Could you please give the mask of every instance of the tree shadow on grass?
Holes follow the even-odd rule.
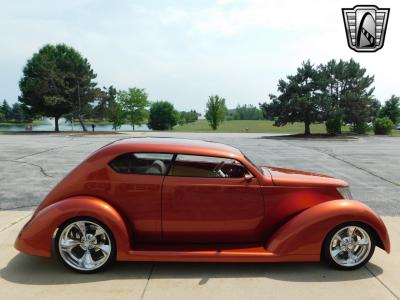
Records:
[[[295,139],[308,140],[329,141],[355,141],[359,138],[355,136],[350,134],[343,134],[334,136],[327,134],[312,134],[308,135],[300,134],[283,134],[285,135],[280,135],[264,136],[260,137],[261,139],[280,140],[297,140]]]
[[[147,280],[150,275],[152,279],[199,279],[198,285],[205,285],[209,279],[222,278],[267,278],[280,281],[297,282],[339,282],[360,280],[373,277],[371,273],[365,268],[349,272],[333,270],[321,263],[161,263],[141,262],[119,262],[103,272],[92,274],[78,274],[67,269],[55,259],[32,257],[20,253],[13,257],[6,266],[0,272],[2,279],[19,284],[42,285],[76,284],[114,280]],[[369,263],[369,269],[373,269],[376,276],[384,272],[379,266]]]

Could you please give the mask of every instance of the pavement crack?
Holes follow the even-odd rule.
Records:
[[[36,209],[38,205],[32,205],[28,204],[30,205],[24,205],[8,208],[0,208],[0,211],[11,211],[16,210],[23,209],[27,208]]]
[[[29,213],[29,214],[15,221],[0,229],[0,233],[13,226],[25,219],[31,216],[32,213]]]
[[[329,156],[333,158],[349,165],[357,169],[367,173],[381,180],[396,186],[400,188],[400,183],[395,182],[390,180],[375,173],[369,170],[364,168],[357,165],[338,156],[331,152],[321,150],[320,148],[314,147],[308,147],[296,145],[296,147],[304,149],[310,149]],[[293,147],[293,145],[288,143],[285,144],[287,144]]]
[[[36,152],[32,154],[27,155],[16,158],[15,160],[19,160],[25,158],[34,156],[48,152],[59,149],[67,147],[65,146],[61,146],[59,147],[55,147],[47,149],[42,151]]]
[[[155,267],[155,264],[153,263],[150,270],[148,275],[146,284],[142,292],[140,299],[143,300],[148,286]]]
[[[395,299],[400,300],[400,297],[393,292],[392,289],[391,289],[374,273],[370,268],[369,269],[367,265],[364,266],[367,271],[374,277],[376,278],[381,285],[395,297]]]
[[[0,160],[0,161],[11,162],[21,164],[25,164],[33,166],[39,168],[40,171],[42,175],[44,175],[46,177],[54,178],[54,177],[50,175],[45,171],[43,167],[37,164],[32,163],[24,161],[12,160]]]
[[[398,183],[385,178],[371,171],[357,165],[351,162],[341,158],[336,155],[332,153],[327,152],[314,147],[311,147],[311,149],[327,155],[337,160],[341,161],[350,165],[369,174],[382,180],[389,183],[394,185],[398,187],[400,187],[400,184]]]

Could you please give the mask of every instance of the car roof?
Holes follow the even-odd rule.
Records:
[[[240,150],[229,145],[214,142],[199,140],[179,138],[164,138],[141,137],[137,138],[130,138],[118,140],[106,147],[118,147],[120,152],[140,152],[173,153],[200,155],[211,156],[232,157],[243,156]]]

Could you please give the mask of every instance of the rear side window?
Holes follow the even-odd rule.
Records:
[[[165,175],[168,170],[169,170],[173,154],[161,153],[127,153],[119,156],[110,162],[110,165],[112,169],[119,173],[130,174],[157,175]]]

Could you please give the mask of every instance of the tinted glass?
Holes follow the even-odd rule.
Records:
[[[128,153],[117,157],[109,164],[117,173],[134,174],[161,175],[165,175],[170,166],[173,154],[158,153]]]
[[[188,155],[182,155],[178,154],[175,163],[172,165],[168,175],[172,176],[189,177],[197,177],[220,178],[240,178],[244,176],[247,172],[246,168],[239,162],[233,159],[217,157],[202,156]]]

